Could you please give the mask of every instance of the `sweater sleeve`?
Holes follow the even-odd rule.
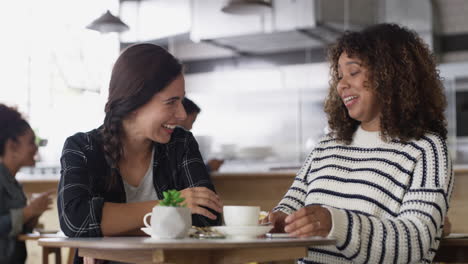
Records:
[[[349,210],[328,207],[331,213],[334,227],[330,236],[337,238],[337,249],[347,258],[356,263],[405,263],[424,262],[431,263],[439,244],[445,216],[448,209],[448,203],[453,187],[453,173],[445,142],[437,137],[426,137],[423,144],[410,143],[411,147],[418,149],[420,153],[413,172],[411,182],[403,198],[400,210],[395,216],[381,217],[369,216]]]
[[[23,212],[23,208],[22,207],[6,210],[4,213],[0,214],[0,237],[15,237],[23,231],[24,221]],[[3,197],[5,190],[0,185],[0,197]]]
[[[23,208],[19,208],[17,209],[10,209],[8,213],[0,215],[0,236],[3,237],[15,237],[23,231]]]
[[[19,234],[23,232],[24,223],[23,212],[23,208],[18,208],[14,209],[10,209],[11,223],[11,229],[9,235],[11,237],[17,236]]]
[[[307,194],[307,188],[308,184],[307,177],[313,157],[313,151],[307,158],[304,164],[298,172],[291,186],[284,196],[280,202],[272,211],[281,211],[289,215],[298,210],[304,207],[305,201]]]
[[[93,197],[91,187],[91,181],[89,175],[87,164],[87,158],[84,152],[85,148],[91,147],[82,141],[76,135],[67,139],[64,145],[61,158],[61,178],[59,183],[57,200],[60,226],[63,232],[69,237],[97,237],[102,236],[101,229],[101,220],[104,201],[103,197]]]
[[[4,213],[0,214],[0,237],[6,237],[11,233],[12,229],[12,219],[10,211],[6,210]],[[2,186],[0,184],[0,197],[3,197],[4,191]]]

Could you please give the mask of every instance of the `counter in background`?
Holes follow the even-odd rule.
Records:
[[[212,180],[218,193],[223,201],[224,205],[257,205],[261,207],[261,210],[268,211],[278,204],[279,201],[290,187],[295,176],[295,171],[283,171],[281,172],[269,172],[247,173],[212,173]]]
[[[296,171],[292,170],[288,171],[263,172],[213,173],[212,178],[217,191],[223,200],[225,205],[259,205],[262,210],[269,211],[277,204],[287,191],[295,177]],[[455,166],[455,181],[454,190],[451,199],[451,207],[449,211],[449,216],[451,220],[454,233],[468,233],[468,225],[466,225],[468,218],[468,192],[464,191],[468,186],[468,166]],[[47,178],[41,179],[37,177],[19,179],[26,193],[40,192],[57,188],[58,178]]]
[[[268,211],[275,207],[291,185],[294,179],[296,171],[278,171],[280,172],[236,173],[213,173],[212,178],[217,191],[223,200],[225,205],[259,205],[261,210]],[[468,219],[468,192],[464,191],[468,188],[468,165],[458,166],[454,166],[455,178],[455,184],[451,199],[451,206],[448,214],[452,224],[452,232],[457,233],[468,233],[468,225],[466,224]]]
[[[468,233],[468,192],[466,191],[468,188],[468,165],[454,165],[455,179],[454,187],[450,203],[450,207],[448,215],[451,221],[452,225],[452,233]]]

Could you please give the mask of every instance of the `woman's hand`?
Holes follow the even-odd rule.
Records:
[[[38,222],[39,216],[34,216],[36,217],[32,217],[29,221],[28,220],[25,224],[26,227],[30,229],[33,229],[37,226]]]
[[[41,216],[44,211],[51,209],[52,199],[50,195],[56,191],[49,191],[47,192],[41,193],[40,195],[30,201],[29,205],[24,208],[23,210],[25,221],[26,222],[27,222],[34,217],[38,217]]]
[[[51,196],[54,191],[47,191],[49,192],[44,192],[38,195],[36,198],[32,199],[29,205],[32,209],[33,215],[36,216],[40,216],[45,211],[51,209],[52,200]]]
[[[218,171],[221,166],[224,162],[224,160],[218,159],[212,159],[208,161],[207,164],[212,172],[214,172]]]
[[[181,191],[181,197],[185,198],[184,204],[191,209],[192,214],[199,214],[214,220],[218,217],[205,208],[201,207],[202,206],[212,209],[220,213],[222,212],[222,207],[223,205],[218,195],[211,190],[205,187],[194,187],[192,188],[187,188]]]
[[[285,231],[293,236],[298,237],[320,236],[324,237],[328,236],[328,235],[331,230],[332,226],[332,222],[331,215],[328,209],[317,205],[304,207],[285,218],[286,227],[285,225]]]
[[[284,230],[285,224],[285,219],[288,215],[286,213],[279,211],[275,211],[277,212],[270,212],[267,217],[263,218],[260,222],[260,224],[263,224],[270,223],[274,226],[272,230],[269,231],[272,233],[283,233],[286,231]]]

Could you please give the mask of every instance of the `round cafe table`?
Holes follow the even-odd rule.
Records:
[[[320,245],[331,245],[337,242],[333,239],[317,237],[303,238],[282,238],[272,239],[264,238],[242,239],[197,239],[193,238],[177,239],[154,239],[147,237],[105,237],[103,238],[45,238],[39,240],[39,245],[45,247],[65,247],[78,248],[78,255],[100,259],[133,263],[185,263],[198,264],[221,263],[229,264],[240,263],[290,260],[305,257],[309,246]]]

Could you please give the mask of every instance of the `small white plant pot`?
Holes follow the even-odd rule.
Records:
[[[189,208],[185,207],[157,206],[155,206],[152,211],[144,216],[144,222],[145,226],[152,229],[152,237],[157,238],[184,238],[187,234],[192,225],[191,212]],[[148,224],[147,219],[151,214],[151,225]]]

